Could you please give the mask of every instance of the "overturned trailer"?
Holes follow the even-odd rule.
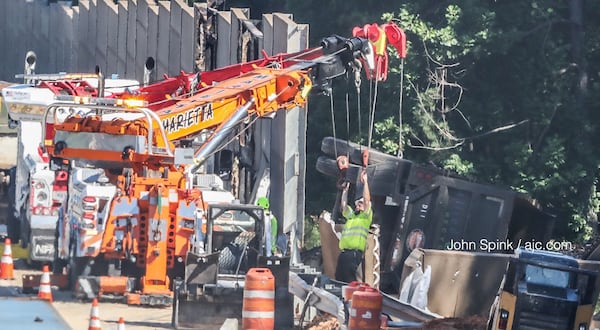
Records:
[[[430,165],[422,165],[370,149],[367,170],[374,211],[374,223],[380,227],[380,261],[381,279],[380,288],[385,292],[398,293],[402,277],[403,263],[412,251],[418,248],[493,253],[510,253],[519,242],[548,241],[553,228],[554,218],[543,211],[526,195],[504,187],[474,182]],[[359,175],[361,170],[363,146],[328,137],[322,141],[321,149],[326,154],[318,158],[316,166],[321,173],[336,177],[340,175],[335,159],[337,155],[347,155],[351,165],[345,172],[345,177],[357,191],[361,191]],[[324,270],[332,269],[331,263],[338,257],[324,251]],[[334,221],[338,219],[337,204],[332,212]]]

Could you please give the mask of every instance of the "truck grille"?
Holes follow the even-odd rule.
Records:
[[[536,330],[559,329],[570,329],[568,317],[562,316],[551,315],[539,313],[523,311],[520,315],[518,325],[514,328],[524,330]]]

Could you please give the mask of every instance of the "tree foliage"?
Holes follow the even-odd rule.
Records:
[[[405,77],[408,81],[405,93],[407,99],[403,130],[405,157],[410,159],[431,160],[444,167],[474,176],[480,181],[506,185],[530,194],[557,217],[557,236],[586,239],[591,232],[590,219],[594,222],[598,210],[597,181],[599,160],[598,151],[598,126],[597,101],[588,96],[598,89],[597,65],[588,59],[599,49],[597,37],[583,39],[599,28],[591,14],[599,7],[594,2],[564,1],[505,2],[449,1],[422,1],[404,4],[383,16],[387,20],[394,20],[407,32],[410,45]]]
[[[600,159],[599,105],[598,101],[600,62],[596,61],[600,48],[600,21],[596,16],[600,9],[600,2],[579,0],[559,1],[521,1],[427,0],[402,2],[333,0],[327,2],[307,0],[279,3],[279,8],[293,14],[296,21],[310,24],[311,44],[329,34],[348,35],[353,26],[376,22],[394,21],[407,33],[408,57],[402,63],[392,49],[388,81],[379,84],[372,147],[419,162],[432,162],[441,167],[475,178],[481,182],[503,185],[529,194],[557,218],[556,233],[558,237],[586,239],[590,234],[599,209],[598,183]],[[313,212],[331,205],[336,183],[313,170],[322,137],[333,134],[329,99],[321,98],[311,102],[309,111],[307,209]],[[367,114],[358,121],[356,114],[356,95],[351,96],[350,131],[346,132],[344,95],[333,95],[338,137],[366,142]],[[361,97],[363,113],[369,113],[365,102],[373,93],[372,87],[363,82]]]

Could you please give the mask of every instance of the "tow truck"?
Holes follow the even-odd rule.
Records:
[[[94,198],[103,199],[106,189],[98,188],[101,183],[93,180],[98,177],[93,171],[85,170],[76,164],[50,163],[50,157],[39,147],[42,143],[41,132],[41,119],[46,107],[54,101],[56,95],[68,95],[82,97],[104,97],[128,104],[133,104],[145,101],[154,103],[149,109],[155,110],[176,103],[179,97],[189,95],[197,84],[197,74],[180,72],[178,76],[171,77],[167,75],[157,82],[144,81],[142,86],[137,80],[123,79],[113,76],[106,78],[99,67],[92,73],[71,73],[35,74],[36,54],[30,51],[26,54],[25,64],[26,72],[15,77],[24,79],[24,84],[14,84],[3,89],[3,97],[8,110],[11,123],[18,126],[18,154],[14,177],[14,213],[8,225],[9,236],[16,242],[20,241],[23,247],[30,246],[29,261],[50,263],[56,260],[56,246],[55,235],[57,221],[59,217],[68,215],[69,210],[81,208],[81,200]],[[144,68],[151,73],[153,61],[149,57]],[[57,116],[67,116],[66,109],[59,109]],[[97,217],[97,211],[90,211],[85,215]],[[68,208],[67,203],[74,203],[74,207]],[[51,124],[47,129],[52,132]],[[67,192],[73,192],[70,197]],[[60,272],[58,266],[55,271]]]
[[[102,217],[106,203],[114,194],[114,186],[107,185],[101,171],[76,162],[53,162],[41,148],[41,117],[46,105],[54,101],[56,95],[70,95],[84,98],[102,95],[116,104],[136,105],[144,102],[153,101],[153,110],[176,103],[180,97],[189,95],[197,86],[197,73],[184,73],[171,77],[165,74],[162,80],[155,82],[144,81],[143,86],[135,80],[113,78],[105,79],[100,69],[96,67],[96,72],[92,74],[84,73],[36,74],[31,72],[19,76],[27,80],[26,84],[10,86],[6,92],[12,112],[12,116],[22,127],[21,131],[35,134],[21,134],[21,146],[25,151],[34,150],[39,158],[34,158],[28,154],[16,169],[27,170],[23,164],[36,169],[30,173],[29,179],[34,180],[29,194],[36,199],[27,198],[22,206],[15,204],[17,208],[31,208],[32,212],[21,212],[22,219],[14,217],[10,227],[13,234],[21,237],[21,244],[25,246],[29,245],[29,262],[53,263],[53,283],[57,283],[61,288],[73,287],[74,279],[64,276],[69,265],[59,256],[64,250],[57,239],[59,231],[66,227],[59,224],[83,218],[88,220]],[[48,196],[47,191],[39,192],[41,188],[53,191],[52,210],[42,223],[38,222],[40,205],[45,200],[39,196]],[[23,292],[35,291],[39,283],[39,274],[29,274],[23,277]],[[66,117],[68,109],[58,110],[58,117]],[[20,192],[12,190],[18,196],[29,193],[24,189]],[[52,129],[52,123],[47,123],[47,129]],[[27,221],[26,215],[34,222]],[[153,68],[146,66],[148,72]]]
[[[8,222],[8,236],[15,242],[19,242],[24,247],[29,247],[29,260],[33,262],[52,262],[54,254],[54,233],[61,206],[65,204],[67,199],[68,173],[63,170],[50,169],[49,156],[40,150],[42,125],[41,118],[46,106],[52,102],[56,94],[64,94],[88,96],[96,96],[101,89],[108,96],[118,93],[124,93],[125,89],[133,90],[139,87],[139,82],[125,79],[101,79],[99,74],[62,73],[56,74],[35,74],[36,54],[29,51],[25,59],[26,73],[17,77],[25,80],[25,84],[13,84],[2,89],[2,97],[7,109],[10,123],[17,131],[17,150],[16,165],[12,171],[11,180],[10,199],[13,203]]]
[[[195,300],[207,285],[219,285],[222,273],[217,271],[218,276],[199,281],[192,277],[199,259],[205,258],[222,270],[219,260],[227,249],[216,248],[215,226],[222,215],[236,213],[241,204],[253,204],[248,200],[233,201],[226,197],[233,193],[220,185],[217,153],[226,147],[239,152],[239,145],[253,146],[252,135],[248,133],[255,120],[273,115],[277,112],[305,106],[310,92],[326,92],[330,90],[332,80],[364,66],[355,65],[362,60],[372,79],[385,80],[386,47],[380,46],[382,38],[401,50],[405,47],[404,33],[392,23],[387,23],[374,38],[330,36],[322,40],[321,46],[296,53],[267,56],[261,60],[201,73],[198,92],[169,106],[153,111],[150,103],[143,107],[128,107],[105,98],[85,98],[59,95],[56,102],[49,105],[43,116],[44,138],[44,149],[56,163],[77,162],[101,172],[106,185],[114,185],[115,192],[112,198],[101,202],[90,200],[82,204],[84,215],[62,222],[57,233],[60,246],[60,258],[64,258],[69,272],[84,296],[121,297],[129,304],[165,305],[173,302],[173,279],[183,278],[183,284],[178,287],[178,297]],[[266,253],[263,229],[253,226],[256,236],[246,237],[240,234],[252,231],[243,226],[223,244],[257,240],[259,257]],[[256,225],[262,222],[258,208],[245,205],[242,217],[252,216]],[[237,295],[243,288],[243,267],[236,267],[233,275],[238,277]],[[96,210],[103,206],[103,215],[96,218],[85,217],[86,210]],[[256,264],[256,257],[247,257],[249,265]],[[60,109],[67,109],[68,116],[59,117]],[[207,256],[216,252],[220,257],[215,260]]]

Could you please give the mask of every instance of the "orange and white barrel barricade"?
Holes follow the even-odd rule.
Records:
[[[343,285],[342,288],[342,293],[344,302],[348,304],[348,308],[350,307],[349,304],[351,302],[353,293],[357,290],[364,286],[368,286],[368,284],[364,282],[357,281],[353,281],[349,283],[347,284],[349,285]]]
[[[344,311],[346,316],[346,320],[349,320],[349,314],[351,307],[352,296],[354,292],[360,289],[361,287],[368,286],[368,284],[364,282],[357,281],[353,281],[345,285],[342,286],[342,294],[344,306]]]
[[[53,301],[52,291],[51,290],[51,283],[49,267],[48,265],[44,265],[43,268],[43,272],[40,278],[40,282],[38,292],[38,298],[44,300],[51,302]]]
[[[275,323],[275,278],[269,268],[251,268],[247,273],[245,279],[245,284],[243,296],[242,323],[242,329],[253,329],[270,330],[274,329]]]
[[[351,305],[349,313],[348,330],[376,330],[380,329],[381,323],[381,316],[383,297],[378,289],[363,285],[353,292],[352,295]]]
[[[14,268],[12,254],[11,242],[10,238],[5,238],[4,249],[0,262],[0,279],[7,279],[11,280],[14,279]]]

